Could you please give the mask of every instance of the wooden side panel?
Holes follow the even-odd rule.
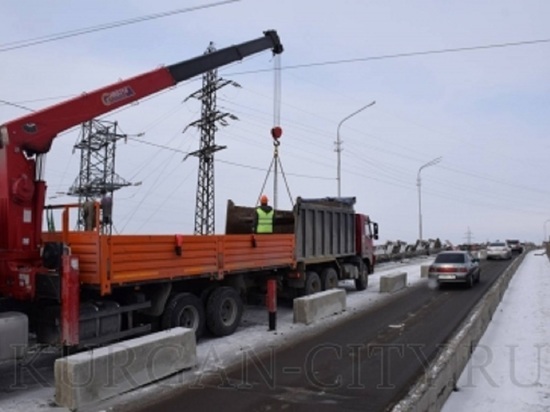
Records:
[[[122,235],[100,236],[95,232],[70,232],[69,240],[73,255],[79,256],[80,264],[80,283],[99,286],[102,294],[110,294],[114,286],[120,285],[198,276],[210,276],[215,278],[233,273],[294,266],[294,235],[289,234],[249,235],[219,235],[205,236],[187,235],[179,236],[181,244],[181,256],[176,253],[177,240],[175,235]],[[62,234],[58,232],[43,234],[44,241],[62,241]]]
[[[112,284],[139,282],[162,279],[168,279],[185,276],[193,276],[217,273],[217,236],[198,236],[190,235],[182,236],[182,252],[180,257],[175,252],[176,242],[175,236],[166,235],[146,236],[135,235],[127,236],[110,236],[109,254],[103,258],[111,260],[105,262],[105,266],[108,270],[108,277]]]
[[[294,236],[281,234],[268,234],[264,235],[228,235],[223,238],[223,270],[228,273],[248,269],[263,269],[286,266],[294,266]]]

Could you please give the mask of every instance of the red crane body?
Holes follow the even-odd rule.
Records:
[[[270,48],[275,54],[281,53],[283,49],[276,31],[265,31],[263,37],[223,49],[172,65],[154,70],[110,85],[0,125],[0,295],[22,300],[33,299],[35,291],[35,274],[42,266],[40,253],[43,212],[46,190],[40,156],[50,150],[53,140],[60,132],[170,87],[180,82]]]

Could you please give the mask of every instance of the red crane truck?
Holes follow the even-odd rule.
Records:
[[[25,313],[39,343],[60,344],[66,347],[97,345],[157,330],[180,326],[191,327],[199,337],[206,328],[216,337],[233,333],[241,320],[244,297],[253,290],[264,291],[267,278],[276,277],[282,289],[310,293],[334,286],[339,278],[354,278],[358,289],[366,288],[368,275],[374,268],[373,239],[377,237],[377,225],[366,216],[354,213],[352,199],[299,199],[293,211],[276,211],[276,233],[265,235],[252,234],[249,208],[228,207],[226,235],[104,235],[99,229],[99,210],[95,213],[97,221],[94,230],[71,230],[71,209],[78,208],[78,204],[47,207],[62,212],[62,229],[57,232],[41,232],[46,185],[42,177],[41,156],[48,152],[57,133],[192,77],[266,49],[280,54],[283,49],[276,31],[266,31],[263,37],[144,74],[112,85],[4,124],[0,129],[0,311]],[[0,354],[10,349],[0,347]]]
[[[58,236],[41,236],[46,187],[43,177],[43,155],[48,152],[57,134],[72,127],[198,75],[268,49],[277,55],[284,50],[276,31],[270,30],[259,38],[139,75],[116,83],[0,125],[0,310],[9,310],[15,307],[28,313],[31,327],[37,331],[41,340],[59,342],[67,346],[118,339],[149,330],[150,325],[137,325],[132,314],[149,311],[153,317],[162,305],[139,301],[143,295],[163,296],[166,287],[154,281],[159,278],[170,279],[174,272],[157,266],[157,272],[167,276],[153,275],[145,268],[130,280],[149,284],[142,286],[148,293],[123,296],[122,300],[136,300],[124,305],[118,302],[119,290],[113,290],[110,284],[129,285],[124,276],[115,280],[110,256],[104,254],[106,245],[110,254],[113,240],[95,233],[70,234],[66,225]],[[103,299],[108,293],[115,297],[110,301]],[[88,331],[96,322],[100,330]],[[194,272],[202,272],[203,267],[197,267]],[[63,223],[68,223],[68,212]],[[170,307],[179,305],[169,302]],[[167,300],[161,297],[152,300]]]

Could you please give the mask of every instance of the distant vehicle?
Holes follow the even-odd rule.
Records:
[[[446,251],[438,253],[433,263],[429,268],[429,278],[436,280],[439,286],[445,283],[465,283],[470,287],[479,282],[481,270],[479,266],[479,259],[473,256],[467,251]]]
[[[513,254],[514,253],[523,253],[523,246],[518,239],[509,239],[505,241],[511,250]]]
[[[472,244],[463,244],[458,246],[458,248],[453,249],[455,250],[469,251],[471,252],[478,251],[482,248],[480,244],[474,243],[470,243]]]
[[[511,259],[512,255],[511,249],[506,242],[492,242],[487,247],[487,260],[494,259]]]

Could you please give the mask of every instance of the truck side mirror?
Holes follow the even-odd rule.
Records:
[[[374,239],[378,240],[376,239],[380,238],[378,236],[378,223],[374,222],[373,223],[373,235]]]

